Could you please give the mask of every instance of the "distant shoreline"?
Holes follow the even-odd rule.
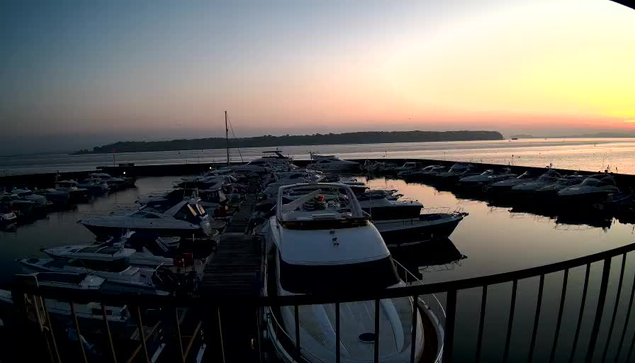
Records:
[[[471,141],[504,140],[503,135],[496,131],[414,131],[376,132],[376,131],[333,134],[293,135],[274,136],[268,135],[244,138],[233,138],[229,140],[229,147],[234,148],[263,147],[304,146],[321,145],[360,144],[415,142]],[[86,149],[71,153],[71,155],[98,154],[117,152],[149,152],[187,150],[220,149],[226,148],[226,138],[189,139],[145,142],[144,141],[118,142],[96,147],[91,150]]]

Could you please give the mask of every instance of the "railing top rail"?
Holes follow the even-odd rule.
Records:
[[[461,290],[497,284],[539,276],[582,266],[616,256],[635,251],[635,242],[624,246],[593,254],[555,263],[514,271],[452,281],[393,288],[376,291],[372,290],[364,291],[348,291],[316,295],[274,296],[203,296],[199,297],[185,296],[153,296],[130,294],[107,295],[97,291],[86,291],[78,290],[68,291],[42,286],[38,287],[15,284],[13,288],[15,292],[34,294],[65,301],[83,302],[100,301],[109,304],[120,305],[124,304],[150,306],[207,306],[250,305],[266,306],[301,305],[319,304],[391,298],[437,293],[455,290]]]

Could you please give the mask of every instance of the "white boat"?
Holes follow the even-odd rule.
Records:
[[[369,222],[350,188],[338,183],[321,184],[282,186],[277,203],[276,215],[269,220],[268,247],[264,295],[286,296],[357,290],[382,290],[406,285],[398,278],[390,253],[376,228]],[[421,358],[424,349],[423,318],[428,322],[436,321],[427,313],[418,314],[413,327],[413,310],[418,308],[409,297],[379,300],[379,357],[381,362],[409,362],[411,349],[414,344],[415,362]],[[375,301],[358,301],[340,304],[340,359],[345,363],[373,361],[375,337],[374,322]],[[301,305],[297,311],[301,350],[301,361],[314,363],[335,361],[335,317],[334,304]],[[277,309],[265,308],[264,314],[267,326],[267,336],[272,342],[279,359],[285,362],[298,362],[293,358],[296,335],[295,320],[296,311],[294,306],[284,306]],[[307,195],[285,204],[282,197],[285,192],[299,186],[306,191],[308,187],[313,189]],[[327,192],[340,192],[344,195],[337,201],[326,202],[321,196]],[[410,339],[415,328],[415,341]],[[321,204],[316,209],[315,200]]]
[[[341,159],[335,156],[314,155],[313,162],[307,166],[308,169],[312,169],[316,170],[329,172],[338,171],[355,171],[360,169],[360,164],[356,162]]]
[[[273,178],[263,191],[263,194],[276,198],[278,191],[281,186],[299,183],[309,183],[316,182],[324,178],[321,172],[308,169],[306,170],[298,170],[286,172],[279,172],[273,173]]]
[[[71,202],[77,201],[81,201],[89,198],[89,192],[87,189],[79,187],[79,183],[73,180],[62,180],[55,182],[55,189],[59,191],[64,191],[68,193]]]
[[[289,171],[294,169],[297,167],[292,164],[292,159],[283,155],[281,150],[263,151],[264,156],[253,160],[243,165],[233,166],[228,169],[237,172],[247,172],[264,173],[270,171]]]
[[[88,190],[88,192],[94,195],[100,195],[108,192],[110,188],[108,184],[100,179],[90,177],[83,180],[82,182],[77,184],[77,187]]]
[[[110,191],[120,190],[130,185],[131,181],[124,178],[114,177],[109,174],[105,173],[91,173],[90,178],[100,181],[108,185]],[[134,184],[134,182],[131,183]]]
[[[501,173],[498,173],[491,169],[489,169],[478,175],[468,176],[459,179],[459,183],[463,186],[467,187],[486,186],[496,182],[517,177],[517,175],[510,172],[511,171],[506,170]]]
[[[19,189],[15,188],[10,192],[15,195],[20,199],[33,202],[40,206],[45,206],[49,203],[45,196],[36,194],[32,191],[28,189]]]
[[[402,166],[396,167],[392,170],[397,173],[398,173],[410,171],[414,171],[419,170],[422,166],[420,162],[405,162]]]
[[[24,273],[51,272],[89,273],[104,278],[110,284],[109,289],[116,289],[120,292],[125,291],[156,294],[162,295],[166,294],[155,286],[153,279],[157,269],[140,268],[129,264],[116,262],[106,263],[92,259],[86,259],[76,258],[67,260],[63,259],[51,259],[29,258],[17,260],[23,267]]]
[[[126,215],[97,217],[92,219],[78,221],[98,236],[119,236],[124,230],[154,233],[161,236],[186,236],[199,235],[208,236],[214,234],[213,230],[218,230],[225,227],[225,222],[213,220],[201,205],[199,199],[193,198],[178,203],[164,212],[147,207],[143,207],[137,211]]]
[[[0,205],[0,228],[5,228],[14,224],[17,223],[17,218],[16,214],[12,211],[8,205]]]
[[[505,192],[510,191],[514,187],[523,184],[535,181],[536,179],[532,174],[528,172],[524,172],[524,173],[515,178],[511,178],[496,182],[491,184],[488,188],[488,192],[497,193]]]
[[[408,218],[418,218],[424,205],[416,201],[400,201],[389,198],[389,194],[381,191],[373,191],[357,195],[358,202],[363,210],[370,215],[373,220],[401,219]]]
[[[473,164],[459,163],[455,163],[449,170],[438,173],[435,178],[435,182],[440,183],[448,183],[457,181],[462,178],[469,176],[476,175],[475,171],[475,167]]]
[[[98,324],[103,326],[103,311],[101,303],[97,302],[91,302],[84,304],[75,303],[74,307],[76,316],[81,324]],[[111,329],[123,328],[130,319],[130,315],[126,306],[104,306],[108,323],[112,326]],[[60,320],[66,322],[72,317],[70,306],[68,302],[63,302],[52,299],[45,299],[46,308],[51,318]],[[0,290],[0,304],[11,311],[15,311],[12,292],[8,290]],[[39,304],[39,300],[33,300]]]
[[[373,221],[385,242],[390,247],[394,246],[398,247],[423,243],[428,241],[448,238],[468,213],[455,212],[453,213],[436,213],[422,214],[417,218],[385,220]]]
[[[419,170],[414,170],[402,171],[398,173],[399,177],[407,179],[413,179],[423,180],[427,179],[432,178],[444,171],[445,171],[446,167],[441,165],[429,165]]]
[[[44,249],[42,251],[54,259],[72,259],[98,261],[105,263],[114,264],[117,262],[125,263],[128,258],[136,252],[134,249],[124,247],[123,244],[106,244],[80,245],[74,245],[55,247]]]
[[[560,174],[552,170],[550,170],[538,177],[537,179],[516,185],[511,188],[511,191],[517,193],[529,193],[533,194],[535,192],[539,189],[558,182],[558,180],[562,178]]]
[[[105,281],[105,279],[92,274],[82,273],[50,272],[38,272],[40,273],[24,274],[16,274],[15,276],[16,282],[27,284],[34,286],[46,287],[59,289],[72,290],[99,290]]]
[[[559,178],[556,182],[542,187],[536,190],[537,195],[541,197],[556,197],[558,192],[563,189],[571,186],[579,184],[586,178],[577,174],[573,174],[575,175],[570,175]]]
[[[564,188],[558,192],[558,197],[561,199],[573,204],[582,203],[592,203],[605,200],[608,195],[615,193],[619,193],[620,189],[615,185],[613,179],[609,177],[605,177],[601,179],[594,177],[589,177],[579,184]]]

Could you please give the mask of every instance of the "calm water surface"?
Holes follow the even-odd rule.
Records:
[[[620,173],[635,174],[635,165],[631,162],[635,151],[635,139],[618,139],[581,139],[540,139],[487,141],[399,143],[302,146],[289,146],[281,148],[283,152],[297,159],[309,159],[309,151],[316,151],[327,154],[336,154],[344,158],[364,159],[369,158],[420,158],[437,159],[544,167],[551,164],[557,168],[592,171],[604,170],[608,166]],[[112,166],[114,162],[119,163],[130,162],[142,165],[222,162],[226,160],[224,148],[214,150],[195,150],[131,153],[117,153],[113,161],[113,154],[78,155],[58,154],[23,156],[0,156],[0,175],[22,174],[63,171],[80,171],[93,170],[98,166]],[[232,150],[232,160],[238,162],[242,160],[247,161],[261,156],[263,150],[269,150],[273,148],[247,148],[239,150]]]
[[[512,213],[509,208],[490,207],[484,202],[459,199],[449,192],[440,192],[431,187],[397,180],[375,179],[368,182],[372,188],[398,188],[407,198],[420,200],[426,207],[446,207],[452,210],[459,208],[469,213],[448,241],[394,254],[399,260],[420,273],[425,282],[438,282],[516,270],[577,257],[627,244],[633,241],[634,225],[612,221],[609,228],[597,228],[586,225],[559,224],[551,219],[526,213]],[[94,236],[76,220],[135,208],[135,201],[139,195],[171,188],[174,177],[138,179],[137,188],[119,192],[96,200],[91,204],[81,204],[76,210],[49,214],[47,218],[17,228],[16,232],[0,232],[0,282],[9,283],[12,274],[21,271],[14,259],[22,257],[37,256],[45,257],[40,248],[70,244],[90,243]],[[489,287],[483,361],[501,360],[509,310],[511,283]],[[519,282],[510,361],[526,353],[529,342],[535,308],[538,278]],[[462,355],[464,351],[472,351],[476,341],[481,291],[469,291],[459,293],[456,358],[460,361],[472,361],[474,357]],[[543,306],[535,359],[548,359],[559,299],[562,274],[546,276]],[[559,346],[570,347],[577,316],[584,272],[584,268],[571,271],[562,331]],[[593,265],[590,290],[585,316],[594,312],[601,266]],[[611,283],[605,309],[612,309],[615,298],[616,283],[620,260],[616,259],[613,265]],[[631,289],[635,261],[629,257],[624,281],[625,291]],[[585,321],[581,334],[581,345],[585,347],[592,322]],[[628,293],[622,293],[622,306],[627,305]],[[629,331],[627,337],[627,345],[634,333]],[[622,323],[618,323],[615,330],[621,332]],[[602,331],[607,331],[606,320]]]

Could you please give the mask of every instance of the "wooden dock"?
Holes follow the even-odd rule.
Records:
[[[259,295],[262,284],[262,251],[260,239],[245,234],[255,197],[250,195],[242,205],[240,209],[233,217],[221,238],[215,253],[205,269],[201,289],[201,295],[213,301],[215,297],[220,298],[235,298],[248,300]],[[218,336],[222,330],[222,346],[211,347],[209,354],[206,354],[206,361],[247,362],[258,362],[257,356],[258,328],[255,323],[258,312],[258,307],[247,308],[243,306],[226,307],[209,312],[207,332],[214,336]],[[210,341],[219,341],[217,338]]]

